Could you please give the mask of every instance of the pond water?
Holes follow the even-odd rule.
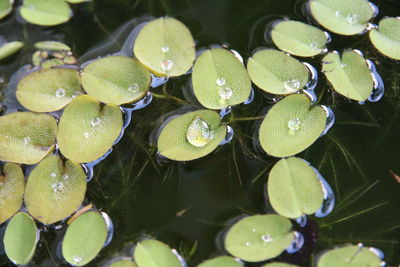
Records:
[[[114,223],[114,236],[112,241],[89,266],[98,266],[115,255],[129,254],[135,242],[147,236],[154,237],[177,249],[191,266],[221,253],[219,234],[229,223],[231,219],[242,215],[274,212],[264,202],[264,186],[269,170],[278,159],[269,157],[253,144],[253,135],[257,122],[253,117],[259,116],[272,102],[256,88],[254,98],[250,104],[235,106],[225,119],[235,132],[232,141],[220,147],[213,153],[198,160],[182,163],[164,160],[157,156],[157,148],[151,145],[150,135],[161,116],[182,106],[181,102],[173,98],[154,97],[149,105],[132,113],[132,120],[120,141],[109,156],[94,167],[94,175],[88,186],[85,204],[91,203],[98,209],[107,213]],[[312,164],[330,184],[336,196],[336,205],[331,214],[323,218],[309,217],[308,225],[302,230],[306,240],[304,247],[297,253],[283,255],[278,259],[311,267],[319,252],[344,243],[363,244],[381,249],[389,266],[397,266],[400,261],[400,193],[400,185],[389,171],[400,174],[400,64],[383,57],[372,47],[366,35],[348,37],[333,34],[329,49],[340,51],[346,48],[360,49],[366,57],[374,61],[385,85],[385,96],[376,103],[359,104],[334,94],[321,74],[315,90],[319,103],[331,107],[337,119],[330,131],[299,156]],[[196,41],[196,48],[204,48],[214,44],[223,44],[239,52],[245,60],[258,48],[264,46],[273,47],[265,35],[268,24],[275,19],[286,18],[311,22],[305,13],[302,0],[249,0],[245,1],[229,0],[131,0],[95,1],[73,6],[74,16],[70,22],[61,26],[44,28],[18,22],[15,14],[0,24],[0,34],[10,39],[21,39],[30,47],[0,66],[0,78],[7,84],[12,74],[30,61],[34,43],[40,40],[60,40],[71,46],[80,63],[121,50],[124,41],[135,26],[153,17],[168,15],[179,19],[189,27]],[[65,228],[57,230],[51,227],[41,233],[41,241],[30,266],[68,266],[57,257],[57,245]],[[158,96],[166,93],[184,101],[182,89],[187,88],[188,74],[150,90]],[[400,16],[400,3],[396,0],[374,1],[380,11],[376,21],[385,16]],[[0,266],[10,266],[8,261],[0,244]],[[320,69],[320,57],[304,60]]]

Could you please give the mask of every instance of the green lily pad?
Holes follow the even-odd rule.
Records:
[[[204,51],[197,59],[193,67],[192,82],[194,94],[199,102],[205,107],[211,109],[220,109],[241,103],[249,98],[251,91],[251,81],[244,66],[231,51],[221,48],[215,48]]]
[[[177,116],[167,122],[165,126],[161,130],[159,135],[157,144],[159,153],[163,156],[176,161],[187,161],[200,158],[212,152],[224,139],[226,135],[227,129],[226,125],[221,124],[221,120],[219,114],[213,111],[205,110],[198,110]]]
[[[35,223],[31,217],[27,214],[23,212],[18,212],[8,223],[3,240],[4,244],[4,249],[8,258],[15,264],[21,265],[25,265],[29,263],[33,256],[35,251],[37,242],[39,238],[37,229]]]
[[[232,226],[226,235],[224,245],[227,251],[234,256],[249,262],[255,262],[262,261],[276,257],[288,248],[294,238],[294,234],[291,229],[292,225],[289,219],[283,217],[278,215],[256,215],[243,218]]]
[[[110,267],[139,267],[136,264],[136,263],[129,259],[123,259],[125,260],[120,260],[116,261],[109,265],[107,266]]]
[[[0,224],[4,223],[7,220],[15,214],[21,207],[23,202],[23,198],[25,187],[25,180],[24,175],[20,166],[16,164],[12,163],[6,163],[3,167],[0,173]]]
[[[307,161],[294,157],[282,159],[276,163],[270,172],[267,184],[268,194],[269,200],[274,210],[279,214],[285,217],[292,218],[298,218],[306,214],[312,214],[319,210],[323,202],[324,195],[322,186],[317,174]]]
[[[62,242],[62,254],[65,260],[70,264],[74,266],[84,266],[95,258],[102,248],[106,241],[108,229],[107,230],[107,225],[102,215],[96,211],[89,211],[82,214],[69,225]]]
[[[86,175],[80,164],[67,160],[64,162],[59,156],[51,155],[44,159],[33,169],[28,178],[25,193],[25,204],[28,211],[35,219],[45,224],[51,224],[61,220],[67,217],[77,210],[83,202],[86,190]]]
[[[346,246],[333,249],[326,252],[319,258],[318,262],[317,267],[334,267],[338,266],[345,267],[351,267],[372,266],[377,267],[382,266],[381,264],[382,260],[374,253],[367,247],[358,246],[352,245],[354,246]]]
[[[323,31],[313,26],[306,24],[302,22],[289,20],[283,20],[275,24],[271,32],[271,36],[272,40],[277,47],[281,50],[290,54],[303,57],[311,57],[320,54],[326,50],[326,44],[330,41],[329,36]]]
[[[211,259],[207,260],[197,266],[200,267],[243,267],[244,265],[236,260],[235,258],[228,256],[221,256]]]
[[[306,96],[299,94],[295,94],[286,97],[278,102],[269,110],[262,123],[259,130],[259,138],[261,146],[267,154],[277,157],[286,157],[294,155],[303,151],[316,141],[323,132],[325,128],[327,119],[325,110],[319,106],[312,107],[310,101]]]
[[[35,43],[34,46],[36,49],[46,51],[71,51],[71,48],[67,45],[63,43],[56,41],[41,41]]]
[[[25,44],[19,41],[10,41],[12,42],[8,42],[0,46],[0,60],[2,60],[12,55],[20,50],[24,45]]]
[[[169,246],[157,240],[152,239],[148,239],[140,242],[136,245],[134,252],[134,257],[136,264],[140,267],[160,267],[164,266],[173,267],[182,267],[181,263],[177,256],[174,254]]]
[[[161,17],[147,23],[140,31],[134,43],[133,52],[139,61],[157,75],[164,76],[179,76],[187,72],[192,67],[195,57],[195,44],[192,36],[188,28],[182,23],[174,18],[166,17]]]
[[[350,1],[346,0],[309,0],[309,9],[311,14],[320,25],[332,32],[343,35],[353,35],[362,33],[367,29],[369,21],[376,15],[374,6],[370,4],[370,2],[366,0],[354,0]]]
[[[45,114],[38,114],[30,112],[13,112],[0,117],[0,160],[3,161],[27,164],[33,164],[37,163],[54,149],[54,144],[57,131],[57,124],[55,119],[53,116]]]
[[[148,90],[151,81],[150,78],[150,73],[140,62],[135,59],[123,56],[109,56],[95,61],[85,66],[81,74],[82,80],[82,85],[88,93],[104,103],[116,104],[117,105],[133,102],[144,97]]]
[[[79,72],[75,69],[59,68],[49,68],[47,69],[41,69],[29,74],[19,81],[16,92],[16,96],[19,102],[26,108],[32,111],[39,112],[52,112],[61,109],[73,100],[74,97],[84,93],[81,89]]]
[[[111,148],[118,137],[122,129],[122,113],[120,109],[117,105],[106,104],[104,105],[97,101],[92,96],[86,95],[82,95],[74,99],[65,109],[60,119],[57,137],[58,146],[63,155],[69,159],[80,163],[93,161],[101,157]]]
[[[247,65],[247,69],[252,81],[261,89],[272,94],[284,95],[294,93],[305,87],[309,79],[309,72],[305,65],[294,58],[282,52],[271,49],[266,49],[256,52],[253,56],[249,58]]]
[[[63,0],[53,0],[49,1],[45,0],[24,0],[23,4],[20,8],[20,13],[24,20],[30,23],[43,26],[52,26],[64,23],[68,21],[72,15],[72,11],[67,3]]]
[[[273,262],[274,263],[269,263],[262,266],[263,267],[299,267],[298,265],[294,265],[285,263]]]
[[[371,72],[364,57],[355,51],[349,50],[343,52],[342,56],[335,52],[329,53],[322,59],[322,71],[336,92],[348,98],[358,101],[365,101],[372,93],[374,86],[374,84]]]
[[[369,38],[376,49],[384,55],[393,59],[400,60],[400,17],[394,18],[387,17],[382,19],[379,23],[379,29],[372,29],[369,34]]]
[[[12,8],[14,0],[0,0],[0,20],[8,15],[12,10]]]

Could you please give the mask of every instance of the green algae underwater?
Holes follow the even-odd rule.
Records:
[[[114,231],[112,242],[102,249],[97,257],[86,266],[102,266],[115,257],[132,257],[135,243],[147,239],[157,239],[176,249],[189,266],[195,266],[208,259],[225,254],[223,240],[226,230],[246,214],[251,215],[275,213],[266,196],[266,182],[272,168],[280,159],[266,155],[253,137],[267,108],[277,99],[253,86],[254,97],[250,104],[234,106],[223,120],[235,131],[232,140],[202,158],[185,162],[166,160],[157,153],[155,128],[159,127],[159,119],[193,101],[194,96],[186,95],[190,75],[185,75],[149,89],[154,96],[145,108],[132,111],[132,119],[122,138],[109,155],[95,166],[92,179],[88,184],[83,205],[93,204],[97,209],[108,214],[113,223]],[[347,36],[331,33],[332,41],[327,45],[330,51],[335,50],[341,53],[348,48],[361,50],[365,57],[373,61],[385,84],[384,98],[376,103],[351,101],[334,92],[326,77],[320,72],[315,90],[318,105],[330,107],[335,113],[335,124],[326,134],[297,156],[307,161],[321,173],[333,190],[336,198],[335,206],[329,215],[321,218],[309,216],[305,228],[293,222],[294,228],[304,236],[305,242],[302,248],[294,253],[285,252],[273,260],[305,266],[316,266],[321,252],[346,244],[361,244],[383,250],[387,266],[397,266],[400,261],[400,216],[398,210],[400,184],[395,179],[400,172],[399,146],[400,118],[400,63],[381,55],[369,41],[368,34]],[[268,33],[272,21],[286,19],[301,21],[318,27],[314,19],[306,12],[305,1],[275,1],[193,0],[131,1],[123,0],[111,1],[98,0],[70,6],[74,14],[67,23],[51,27],[41,27],[22,22],[16,10],[0,21],[0,35],[10,41],[19,40],[25,44],[21,51],[0,62],[1,86],[7,101],[6,89],[13,74],[22,66],[30,63],[35,43],[44,40],[55,40],[68,44],[80,64],[124,50],[124,42],[137,25],[161,16],[170,16],[178,19],[186,25],[192,33],[197,49],[208,48],[215,43],[236,50],[246,61],[261,47],[275,47]],[[67,228],[67,222],[54,225],[36,224],[40,230],[40,238],[29,266],[68,266],[61,256],[61,242]],[[400,15],[400,5],[394,0],[374,1],[380,12],[373,22],[377,24],[384,16],[395,17]],[[321,70],[321,57],[297,58]],[[0,245],[0,266],[12,266],[4,252],[3,241]],[[0,227],[2,240],[7,226],[4,222]],[[246,266],[261,266],[265,263],[246,263]],[[15,108],[10,103],[7,112]],[[32,169],[25,169],[26,176]]]

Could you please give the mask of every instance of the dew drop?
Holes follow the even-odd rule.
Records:
[[[64,184],[61,182],[57,182],[52,184],[52,188],[54,192],[61,192],[63,190]]]
[[[272,237],[268,234],[263,234],[261,237],[261,238],[265,243],[269,243],[273,241]]]
[[[169,46],[163,46],[162,45],[161,50],[163,53],[167,53],[169,50],[170,49]]]
[[[65,180],[66,180],[70,177],[66,174],[65,174],[61,177]]]
[[[56,178],[57,176],[57,174],[53,172],[54,173],[52,173],[49,175],[53,178]]]
[[[62,88],[58,88],[56,91],[55,95],[57,98],[61,98],[65,96],[65,90]]]
[[[25,137],[23,140],[24,144],[29,144],[31,142],[31,138],[29,137]]]
[[[214,136],[214,131],[210,129],[210,127],[207,122],[206,122],[199,117],[201,116],[196,116],[188,128],[186,134],[186,138],[191,145],[198,147],[202,147],[206,145],[211,141]]]
[[[84,138],[89,138],[90,134],[89,132],[85,132],[82,134],[86,137]]]
[[[75,263],[80,263],[82,259],[82,257],[78,255],[74,255],[72,258]]]
[[[291,79],[284,82],[284,88],[289,92],[294,92],[298,91],[298,90],[300,87],[300,81],[296,79]]]
[[[101,124],[102,120],[98,117],[95,118],[90,121],[92,122],[90,122],[92,127],[95,127]],[[86,133],[88,132],[84,132]],[[86,134],[85,135],[86,138]]]
[[[348,23],[354,24],[358,22],[358,15],[353,13],[349,14],[346,18],[347,22],[350,22]]]
[[[220,95],[221,99],[226,100],[230,99],[233,95],[233,91],[228,87],[220,87],[219,92],[219,97]]]
[[[173,65],[173,61],[168,59],[164,60],[162,60],[160,64],[161,65],[161,69],[164,71],[168,71],[172,69]]]
[[[311,43],[310,44],[310,48],[315,49],[317,46],[318,45],[314,42],[313,42]]]
[[[128,91],[131,92],[135,93],[139,91],[139,85],[135,83],[131,84],[128,88]]]
[[[216,79],[216,83],[218,86],[222,86],[225,85],[226,81],[225,79],[226,78],[220,77]]]
[[[255,230],[253,227],[252,232],[256,232],[256,228]]]
[[[340,66],[342,68],[346,68],[347,66],[347,64],[345,63],[341,63]]]
[[[335,13],[335,16],[338,17],[342,16],[342,15],[341,11],[337,10]]]
[[[296,132],[295,131],[299,130],[301,125],[301,122],[299,118],[292,118],[294,119],[290,119],[288,122],[289,133],[292,135]]]
[[[246,246],[250,246],[251,245],[250,242],[246,242],[245,244]]]

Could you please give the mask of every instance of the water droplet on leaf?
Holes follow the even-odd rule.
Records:
[[[57,89],[55,94],[57,98],[60,98],[65,96],[65,90],[63,88],[59,88]]]
[[[101,125],[99,124],[103,121],[98,117],[95,118],[91,120],[91,126],[93,127],[97,127],[95,126]]]
[[[31,138],[29,137],[25,137],[23,140],[25,144],[29,144],[31,142]]]
[[[225,79],[226,78],[220,77],[216,79],[216,83],[218,86],[222,86],[225,85],[226,81]]]
[[[354,24],[358,22],[358,15],[353,13],[349,14],[346,18],[346,19],[349,23]]]
[[[131,84],[128,88],[128,91],[131,92],[135,93],[139,91],[139,85],[135,83]]]
[[[52,184],[52,188],[54,192],[61,192],[63,190],[64,184],[61,182],[57,182]]]
[[[170,49],[169,46],[163,46],[162,48],[161,46],[161,50],[163,53],[167,53],[169,50]]]
[[[226,100],[230,99],[232,97],[233,93],[233,91],[228,87],[220,87],[219,92],[219,96],[220,94],[221,99]]]
[[[214,136],[214,131],[210,129],[210,127],[207,122],[206,122],[199,117],[201,116],[196,116],[188,128],[186,134],[186,138],[191,145],[198,147],[202,147],[209,143],[212,139]]]
[[[164,60],[162,60],[161,63],[161,69],[165,71],[168,71],[172,69],[173,65],[173,61],[168,59]]]
[[[296,132],[295,131],[299,129],[301,125],[301,122],[299,118],[292,118],[294,119],[290,119],[288,122],[289,133],[292,135]]]
[[[291,79],[286,81],[285,80],[284,86],[286,90],[290,92],[294,92],[298,91],[298,90],[300,87],[300,81],[296,79]]]
[[[272,242],[273,239],[272,238],[269,234],[263,234],[261,237],[261,238],[265,243],[269,243]]]

